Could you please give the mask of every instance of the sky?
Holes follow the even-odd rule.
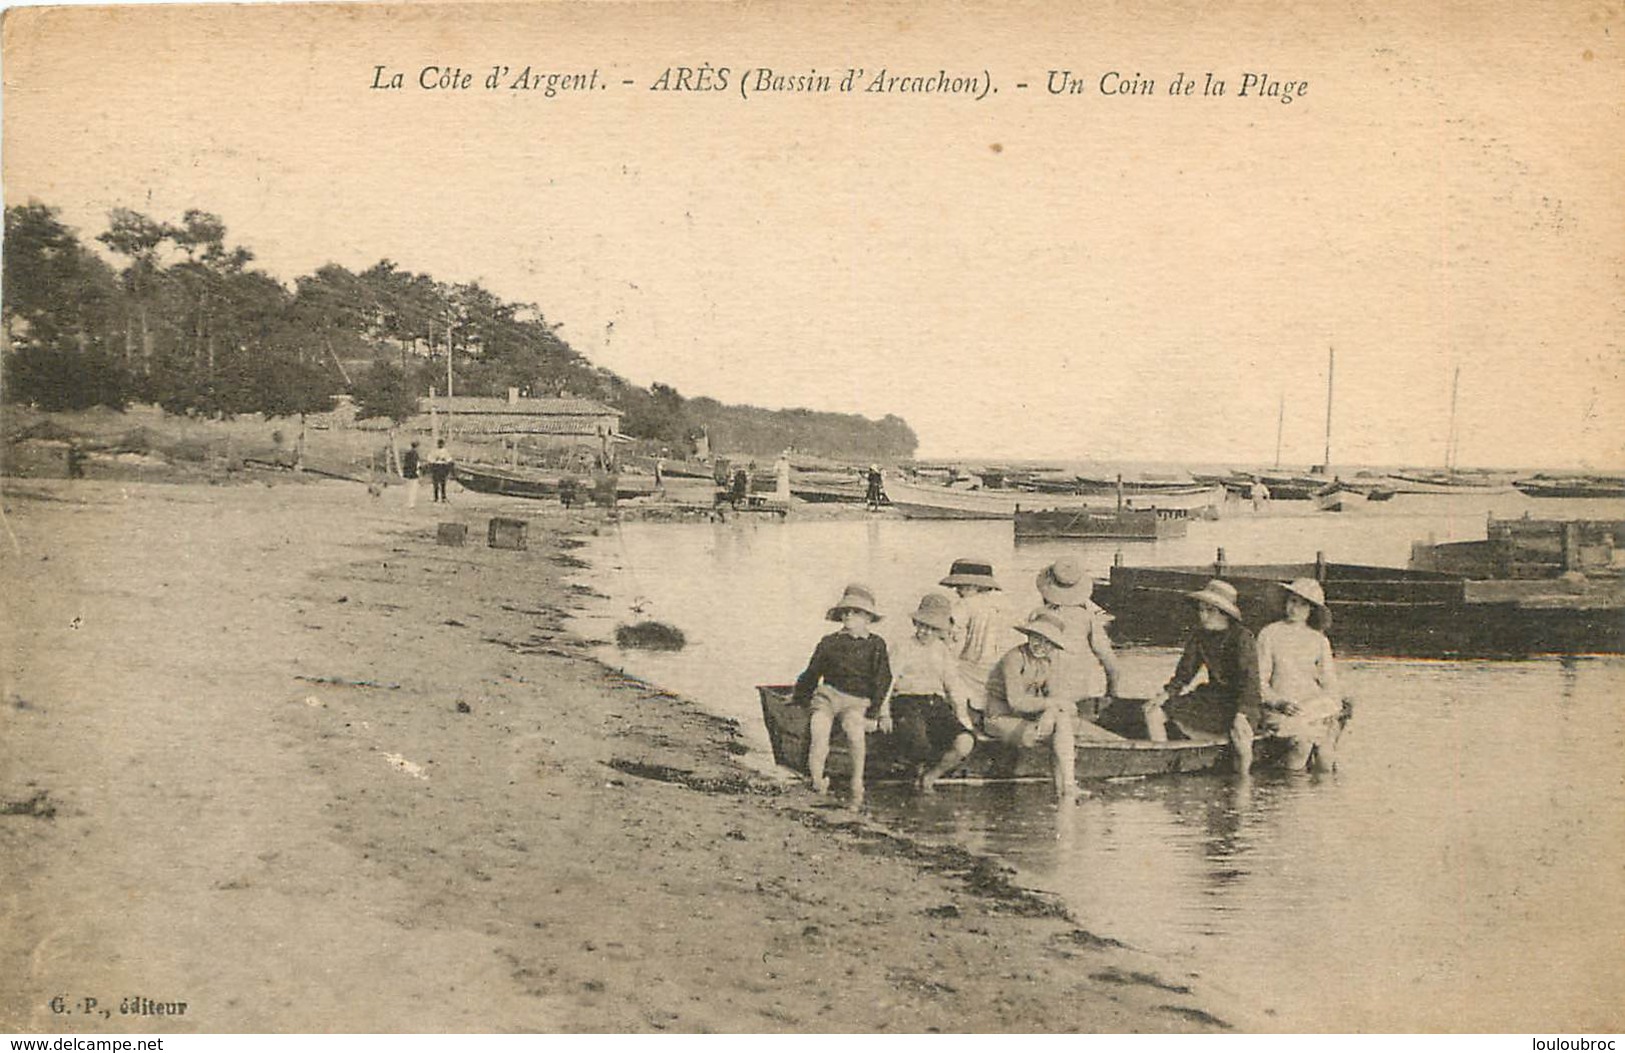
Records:
[[[5,203],[49,203],[88,241],[117,205],[171,220],[193,206],[217,213],[263,268],[286,281],[330,261],[361,269],[383,258],[445,281],[478,280],[505,298],[537,303],[578,351],[625,376],[727,401],[905,417],[921,439],[920,456],[1271,463],[1279,435],[1286,464],[1320,462],[1326,435],[1328,353],[1335,349],[1332,463],[1443,465],[1456,375],[1460,466],[1625,466],[1625,266],[1625,96],[1618,10],[1575,2],[1518,12],[1493,4],[1350,3],[1332,12],[1257,4],[1208,5],[592,4],[74,8],[8,12],[3,73]],[[951,74],[987,81],[987,95],[746,92],[763,67],[781,74]],[[604,88],[552,97],[506,87],[525,68],[596,73]],[[651,91],[665,69],[727,67],[727,91]],[[1307,85],[1293,100],[1237,94],[1245,72]],[[1208,71],[1228,84],[1224,97],[1168,94],[1176,73],[1203,82]],[[417,87],[426,66],[470,71],[469,90]],[[1150,95],[1103,94],[1102,74],[1155,83]],[[1052,95],[1052,72],[1070,71],[1085,91]],[[403,90],[373,89],[376,67],[405,75]],[[496,66],[509,68],[498,91],[482,87]]]

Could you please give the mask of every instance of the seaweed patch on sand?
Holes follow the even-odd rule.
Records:
[[[686,644],[686,637],[681,629],[664,622],[647,620],[629,625],[618,625],[615,631],[615,642],[619,648],[657,651],[680,651]]]

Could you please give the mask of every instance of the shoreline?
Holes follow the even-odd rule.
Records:
[[[14,1030],[743,1032],[1209,1031],[1259,1027],[1260,1016],[1231,992],[1076,924],[1052,896],[1022,887],[1014,871],[983,855],[901,836],[853,813],[822,808],[805,788],[738,763],[737,723],[601,662],[564,625],[583,588],[565,580],[600,515],[547,508],[532,516],[528,551],[503,550],[436,545],[432,504],[411,512],[349,484],[199,486],[6,481],[6,519],[23,553],[6,546],[8,630],[19,645],[5,676],[5,748],[0,767],[0,837],[17,925],[1,950],[0,1022]],[[184,1017],[53,1016],[48,1000],[57,993],[189,1003]],[[460,494],[441,517],[473,525],[512,504]]]

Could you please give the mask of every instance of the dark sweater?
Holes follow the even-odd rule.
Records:
[[[883,639],[872,633],[860,639],[841,630],[827,635],[819,641],[806,669],[796,681],[793,702],[807,705],[813,692],[821,681],[847,694],[870,699],[872,713],[885,699],[892,680],[887,647]]]
[[[1203,668],[1207,670],[1208,692],[1232,705],[1257,728],[1261,713],[1261,687],[1256,638],[1245,626],[1233,621],[1226,629],[1216,632],[1197,629],[1188,639],[1174,675],[1165,688],[1169,696],[1173,697],[1185,691]]]

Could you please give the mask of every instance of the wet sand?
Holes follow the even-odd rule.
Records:
[[[398,489],[373,498],[355,484],[262,482],[226,486],[6,480],[0,757],[0,1030],[205,1032],[1200,1031],[1269,1027],[1237,993],[1076,925],[1052,897],[1026,890],[1000,865],[950,846],[916,843],[740,764],[734,725],[594,661],[563,624],[583,585],[572,585],[574,537],[595,530],[602,514],[531,505],[527,552],[486,548],[485,521],[515,505],[458,491],[450,505],[403,509]],[[440,520],[468,523],[468,547],[437,545]],[[120,1002],[137,1009],[186,1005],[182,1015],[120,1014]]]

